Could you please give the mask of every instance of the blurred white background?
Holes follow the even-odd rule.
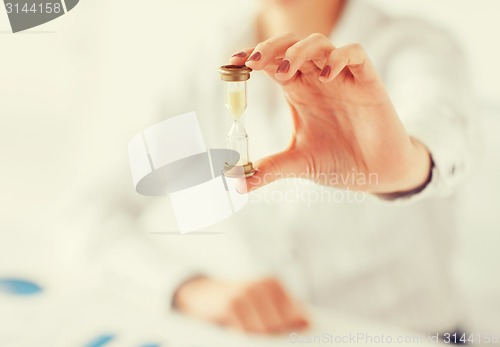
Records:
[[[51,251],[53,245],[45,235],[63,204],[69,200],[77,186],[106,170],[106,164],[118,156],[125,156],[127,142],[133,134],[149,124],[150,117],[160,114],[166,86],[176,80],[180,72],[175,70],[175,61],[184,57],[190,46],[204,36],[203,27],[214,23],[220,11],[234,10],[234,0],[191,1],[153,0],[142,2],[127,0],[82,0],[78,6],[67,15],[29,32],[12,35],[5,12],[0,10],[0,45],[2,52],[0,68],[0,157],[2,161],[0,178],[0,270],[10,267],[17,271],[36,271],[57,278],[58,261]],[[464,187],[460,219],[460,245],[455,270],[462,285],[464,300],[473,312],[473,325],[484,330],[498,330],[500,313],[500,251],[500,184],[497,180],[500,175],[500,96],[498,84],[500,80],[500,50],[496,36],[500,31],[500,2],[496,0],[368,0],[392,13],[424,18],[454,33],[466,52],[473,73],[475,88],[482,106],[477,113],[483,123],[485,152],[478,170]],[[239,12],[253,1],[247,0],[237,6]]]

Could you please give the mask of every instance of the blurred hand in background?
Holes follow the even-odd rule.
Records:
[[[174,306],[182,312],[197,318],[225,326],[248,332],[263,334],[276,333],[295,330],[304,329],[309,325],[307,316],[298,303],[288,294],[279,281],[272,278],[248,282],[226,281],[206,278],[202,277],[189,280],[179,288],[174,298]]]

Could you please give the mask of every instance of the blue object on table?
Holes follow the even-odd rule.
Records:
[[[16,278],[0,278],[0,292],[4,292],[10,294],[20,296],[29,296],[38,294],[43,291],[42,287],[35,283],[24,279]]]
[[[113,335],[102,335],[100,336],[99,336],[84,346],[85,347],[102,347],[104,346],[113,340],[116,337]]]

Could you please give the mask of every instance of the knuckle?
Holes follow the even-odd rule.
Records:
[[[329,58],[330,61],[333,61],[345,59],[348,55],[348,53],[346,47],[342,47],[332,51]]]
[[[364,53],[364,49],[362,45],[359,43],[354,43],[348,46],[351,50],[352,50],[358,53]]]
[[[302,53],[302,49],[300,46],[296,45],[294,45],[287,49],[285,56],[292,59],[298,56]]]
[[[261,52],[265,51],[269,48],[270,44],[270,42],[268,41],[264,41],[260,43],[255,47],[255,51],[257,51]]]
[[[286,32],[288,33],[285,33],[281,36],[284,38],[293,40],[297,39],[297,35],[291,32]]]
[[[309,36],[310,39],[321,41],[319,40],[326,40],[324,39],[328,40],[328,39],[324,34],[320,33],[314,33],[310,35]]]

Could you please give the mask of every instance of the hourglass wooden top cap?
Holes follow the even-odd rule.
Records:
[[[246,81],[250,79],[250,72],[252,72],[252,69],[244,65],[224,65],[219,68],[219,72],[223,81],[233,82]]]

